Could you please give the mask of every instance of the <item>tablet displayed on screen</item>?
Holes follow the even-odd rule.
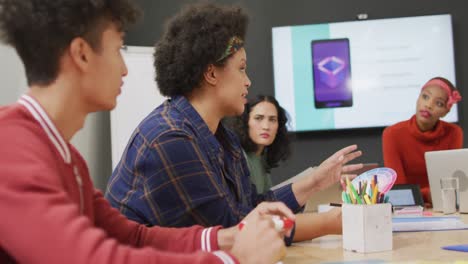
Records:
[[[314,40],[311,43],[312,62],[313,72],[313,89],[315,108],[352,107],[351,72],[349,42],[349,39],[344,38],[342,39],[336,39]]]
[[[424,83],[434,76],[442,76],[456,84],[452,21],[451,14],[436,15],[392,18],[358,21],[352,21],[299,25],[285,25],[272,28],[273,67],[275,96],[290,116],[288,131],[310,131],[378,127],[384,127],[409,118],[414,114],[414,104]],[[449,122],[458,122],[457,108],[453,108],[442,120]]]

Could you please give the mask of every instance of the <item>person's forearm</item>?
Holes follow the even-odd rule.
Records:
[[[297,242],[306,240],[310,240],[318,237],[330,234],[339,234],[341,230],[336,225],[330,218],[329,214],[325,213],[320,214],[316,213],[305,213],[301,214],[296,214],[296,229],[294,237],[292,242]]]
[[[315,178],[311,177],[304,177],[304,178],[292,184],[292,190],[298,203],[300,206],[304,206],[305,204],[313,193],[318,191],[314,186],[313,179]]]
[[[235,227],[220,229],[218,232],[218,246],[220,250],[229,251],[232,247],[234,243],[236,232],[237,234],[237,226],[233,226]]]

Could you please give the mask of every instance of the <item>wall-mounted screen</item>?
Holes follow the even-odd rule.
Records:
[[[422,85],[432,77],[441,76],[455,83],[455,72],[451,15],[438,15],[370,20],[294,26],[273,27],[272,32],[275,96],[291,117],[290,131],[308,131],[387,126],[410,118],[416,112],[416,101]],[[444,120],[450,122],[458,122],[457,109],[455,105]]]

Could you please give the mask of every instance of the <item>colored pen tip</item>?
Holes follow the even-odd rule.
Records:
[[[246,221],[241,221],[238,225],[238,229],[241,230],[242,230],[243,226],[244,228],[245,222]]]
[[[291,229],[294,225],[294,221],[288,218],[284,218],[286,219],[283,219],[284,227],[285,230]]]

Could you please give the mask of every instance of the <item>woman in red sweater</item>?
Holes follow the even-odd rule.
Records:
[[[422,88],[416,104],[416,112],[410,119],[388,127],[383,131],[383,156],[385,166],[392,168],[396,171],[398,176],[396,182],[398,184],[416,184],[420,185],[424,201],[429,204],[431,203],[429,186],[425,161],[424,156],[424,152],[431,151],[444,150],[461,148],[463,144],[463,134],[462,130],[458,125],[445,122],[439,119],[446,115],[450,110],[453,104],[461,100],[460,94],[451,82],[439,76],[428,81]]]

